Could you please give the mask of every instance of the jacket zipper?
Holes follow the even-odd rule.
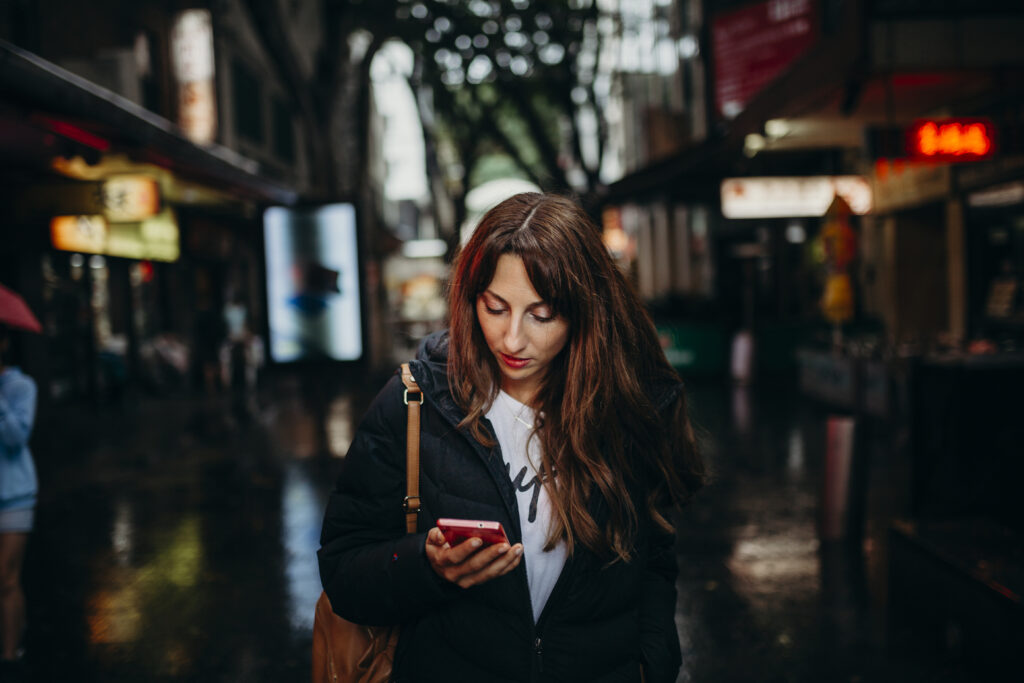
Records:
[[[552,600],[559,592],[559,588],[563,585],[569,562],[568,559],[537,622],[533,618],[532,598],[530,594],[528,579],[524,564],[515,570],[520,572],[522,587],[527,598],[526,605],[526,612],[533,629],[533,658],[535,673],[543,673],[543,644],[540,632],[540,626]],[[506,505],[513,528],[509,540],[513,543],[522,541],[518,508],[518,501],[513,491],[511,497],[511,506]],[[485,457],[496,458],[498,462],[503,462],[499,445],[488,451],[472,439],[467,439],[471,447],[487,453]],[[436,409],[452,426],[457,426],[458,421],[438,404],[435,404]],[[499,485],[511,489],[511,483],[505,475],[499,479]],[[537,677],[531,676],[532,680]]]
[[[538,674],[543,672],[543,627],[551,606],[564,593],[573,560],[570,556],[563,567],[548,599],[540,615],[534,625],[533,633],[534,637],[533,654],[534,658],[535,670]],[[531,618],[532,616],[532,598],[531,600]],[[529,590],[527,585],[527,595]],[[525,578],[525,570],[523,573]]]

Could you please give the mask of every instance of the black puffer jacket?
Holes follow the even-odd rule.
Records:
[[[322,582],[337,614],[360,624],[402,624],[393,680],[400,682],[640,682],[642,665],[646,683],[673,683],[681,663],[674,619],[677,571],[672,538],[643,516],[634,559],[609,565],[579,545],[568,560],[536,625],[533,618],[524,562],[507,575],[465,590],[444,581],[429,567],[424,550],[426,533],[440,517],[500,520],[513,544],[521,539],[516,497],[498,448],[487,449],[456,427],[464,415],[454,402],[446,381],[447,335],[435,335],[426,339],[410,369],[425,395],[421,431],[421,510],[417,534],[405,536],[403,515],[406,415],[400,376],[390,380],[371,405],[356,434],[325,515],[319,557]],[[666,408],[678,395],[678,385],[659,390],[657,405]],[[605,517],[601,500],[590,506],[598,521]],[[644,510],[643,496],[637,495],[638,509]]]

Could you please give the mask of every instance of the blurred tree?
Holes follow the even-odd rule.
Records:
[[[450,149],[461,173],[447,178],[446,187],[461,217],[465,192],[503,164],[491,158],[498,154],[511,160],[521,176],[548,190],[573,190],[585,196],[598,190],[603,120],[594,87],[599,53],[598,8],[594,0],[401,0],[395,3],[397,36],[411,47],[418,58],[411,85],[420,93],[421,114],[427,122],[434,113],[437,123],[424,129],[434,139],[433,150]],[[582,149],[589,144],[594,153],[585,156]]]
[[[585,198],[598,189],[604,134],[603,100],[596,89],[602,32],[598,31],[599,12],[596,0],[322,0],[324,39],[312,74],[304,78],[283,25],[289,3],[282,0],[247,0],[248,8],[293,97],[299,112],[313,130],[329,131],[330,145],[323,140],[311,140],[309,152],[325,190],[361,194],[366,173],[370,61],[386,40],[401,40],[413,49],[417,62],[410,84],[418,98],[425,133],[429,172],[433,175],[432,191],[447,193],[455,209],[454,228],[464,216],[464,198],[480,161],[497,154],[509,157],[520,175],[549,190],[573,190]]]

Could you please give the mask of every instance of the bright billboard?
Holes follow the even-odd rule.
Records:
[[[269,340],[270,356],[276,363],[324,360],[353,361],[362,358],[363,347],[356,211],[352,204],[338,203],[306,208],[271,207],[264,212],[264,240],[266,257]]]

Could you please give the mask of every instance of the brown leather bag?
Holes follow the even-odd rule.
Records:
[[[390,679],[399,630],[398,626],[366,626],[347,621],[334,613],[326,594],[322,592],[316,604],[312,648],[312,683],[385,683]],[[404,400],[408,408],[408,426],[406,462],[407,486],[403,507],[406,515],[406,533],[415,533],[420,504],[419,491],[419,443],[420,413],[423,397],[407,364],[402,364],[402,380],[406,387]],[[410,401],[410,391],[418,395]]]

